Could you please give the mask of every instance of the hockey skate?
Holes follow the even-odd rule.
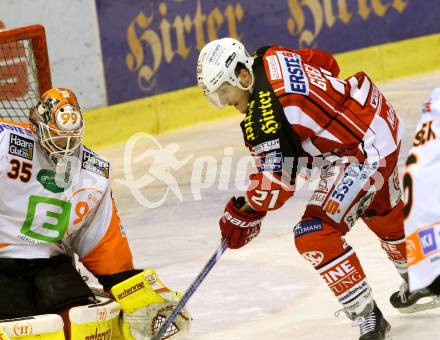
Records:
[[[394,293],[390,297],[390,302],[394,308],[398,309],[402,313],[408,314],[440,307],[440,297],[432,293],[426,289],[423,289],[412,292],[410,292],[408,282],[404,279],[399,291]]]
[[[362,316],[357,317],[354,321],[353,326],[359,326],[360,330],[360,336],[359,340],[379,340],[390,339],[389,334],[391,327],[389,323],[385,320],[382,313],[374,302],[374,308],[368,315]]]
[[[373,300],[365,309],[362,314],[357,316],[353,314],[348,312],[344,309],[338,310],[335,314],[336,317],[338,317],[342,311],[349,319],[353,321],[352,327],[360,327],[360,336],[359,340],[380,340],[391,339],[389,335],[391,328],[390,324],[385,320],[382,313]]]

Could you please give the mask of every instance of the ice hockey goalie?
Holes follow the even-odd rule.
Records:
[[[46,92],[31,110],[28,124],[0,121],[0,339],[21,337],[52,339],[149,339],[157,330],[179,300],[179,295],[167,287],[153,270],[134,269],[132,255],[111,194],[111,164],[104,158],[81,144],[84,128],[83,116],[76,97],[71,90],[64,88],[54,88]],[[72,251],[77,254],[81,262],[99,281],[109,296],[98,299],[79,274],[68,254]],[[191,318],[185,309],[167,331],[165,338],[174,338],[189,329]]]

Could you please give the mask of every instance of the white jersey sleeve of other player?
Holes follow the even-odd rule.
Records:
[[[417,126],[413,141],[413,145],[406,161],[403,183],[406,204],[405,209],[405,229],[407,249],[410,290],[414,290],[426,287],[440,274],[440,182],[438,178],[440,171],[440,87],[437,87],[423,107],[421,118]]]
[[[76,168],[70,164],[63,176],[74,178],[74,173],[79,174],[67,188],[57,185],[55,174],[30,131],[25,127],[0,121],[0,257],[19,258],[47,258],[65,252],[70,245],[82,256],[98,244],[105,233],[112,217],[112,204],[110,194],[110,163],[83,146],[80,145]],[[89,229],[87,235],[80,234],[84,228]],[[95,220],[99,218],[99,224]]]

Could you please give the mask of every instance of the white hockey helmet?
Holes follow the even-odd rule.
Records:
[[[203,90],[208,99],[218,108],[223,108],[224,104],[221,101],[218,93],[216,92],[223,83],[227,82],[243,90],[250,90],[253,85],[254,79],[252,68],[254,60],[248,53],[242,43],[232,38],[221,38],[223,39],[214,40],[205,45],[201,51],[198,59],[197,72],[197,78],[198,84]],[[238,63],[242,63],[250,73],[252,78],[251,84],[245,88],[241,83],[235,72]]]

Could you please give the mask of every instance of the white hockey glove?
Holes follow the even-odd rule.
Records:
[[[154,270],[148,269],[112,287],[111,291],[116,301],[121,304],[123,313],[120,323],[120,331],[124,339],[135,340],[145,340],[149,339],[156,334],[165,320],[177,304],[182,295],[169,289],[158,277]],[[164,335],[166,339],[175,339],[189,330],[191,323],[191,318],[186,309],[183,309],[169,327]]]

